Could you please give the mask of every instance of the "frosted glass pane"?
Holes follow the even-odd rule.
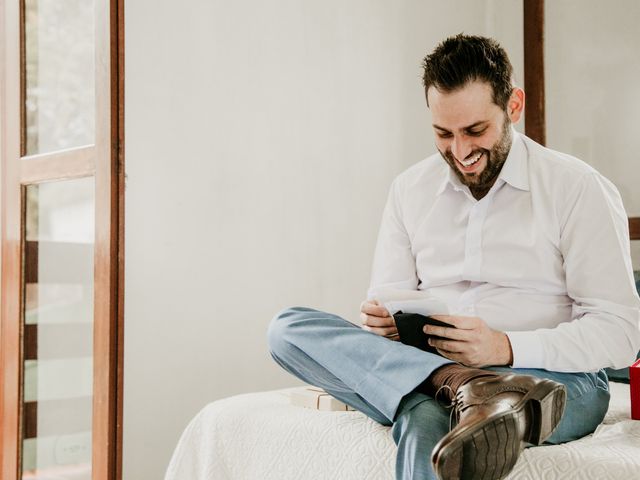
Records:
[[[91,480],[91,447],[93,380],[93,301],[94,177],[82,179],[27,186],[25,265],[25,304],[23,345],[24,359],[23,392],[23,433],[22,480]]]
[[[26,151],[28,155],[50,152],[94,143],[95,106],[94,83],[94,2],[90,0],[25,0],[26,137]]]

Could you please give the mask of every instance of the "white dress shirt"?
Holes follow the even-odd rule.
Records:
[[[633,279],[627,218],[620,196],[613,184],[585,163],[571,156],[545,148],[514,130],[511,150],[498,178],[487,195],[477,202],[438,153],[401,173],[393,182],[384,212],[374,259],[369,297],[373,297],[379,288],[395,288],[427,291],[446,302],[452,313],[481,317],[491,328],[506,332],[513,348],[513,368],[537,368],[567,372],[595,371],[605,367],[623,368],[631,364],[640,348],[640,303]]]

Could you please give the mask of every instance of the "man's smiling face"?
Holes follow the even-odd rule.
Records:
[[[491,86],[487,82],[473,81],[461,88],[450,92],[442,92],[431,86],[427,92],[427,100],[432,113],[433,126],[436,138],[436,145],[442,156],[454,171],[463,184],[467,185],[476,198],[484,196],[496,180],[507,157],[512,142],[511,123],[519,118],[520,109],[510,115],[494,103]]]

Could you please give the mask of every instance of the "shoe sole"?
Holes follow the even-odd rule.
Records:
[[[498,413],[459,432],[445,436],[434,449],[432,460],[436,473],[441,480],[500,480],[514,468],[520,452],[524,449],[524,442],[539,446],[551,435],[559,423],[564,411],[566,396],[565,387],[554,382],[542,381],[526,394],[514,409]],[[526,412],[530,412],[531,424],[529,432],[525,432],[525,442],[520,441],[519,425],[524,423]]]

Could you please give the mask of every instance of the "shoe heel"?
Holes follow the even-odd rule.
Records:
[[[566,396],[566,389],[563,385],[542,383],[527,395],[527,406],[531,417],[531,428],[529,434],[528,442],[534,445],[540,445],[552,434],[560,421],[564,412]]]

